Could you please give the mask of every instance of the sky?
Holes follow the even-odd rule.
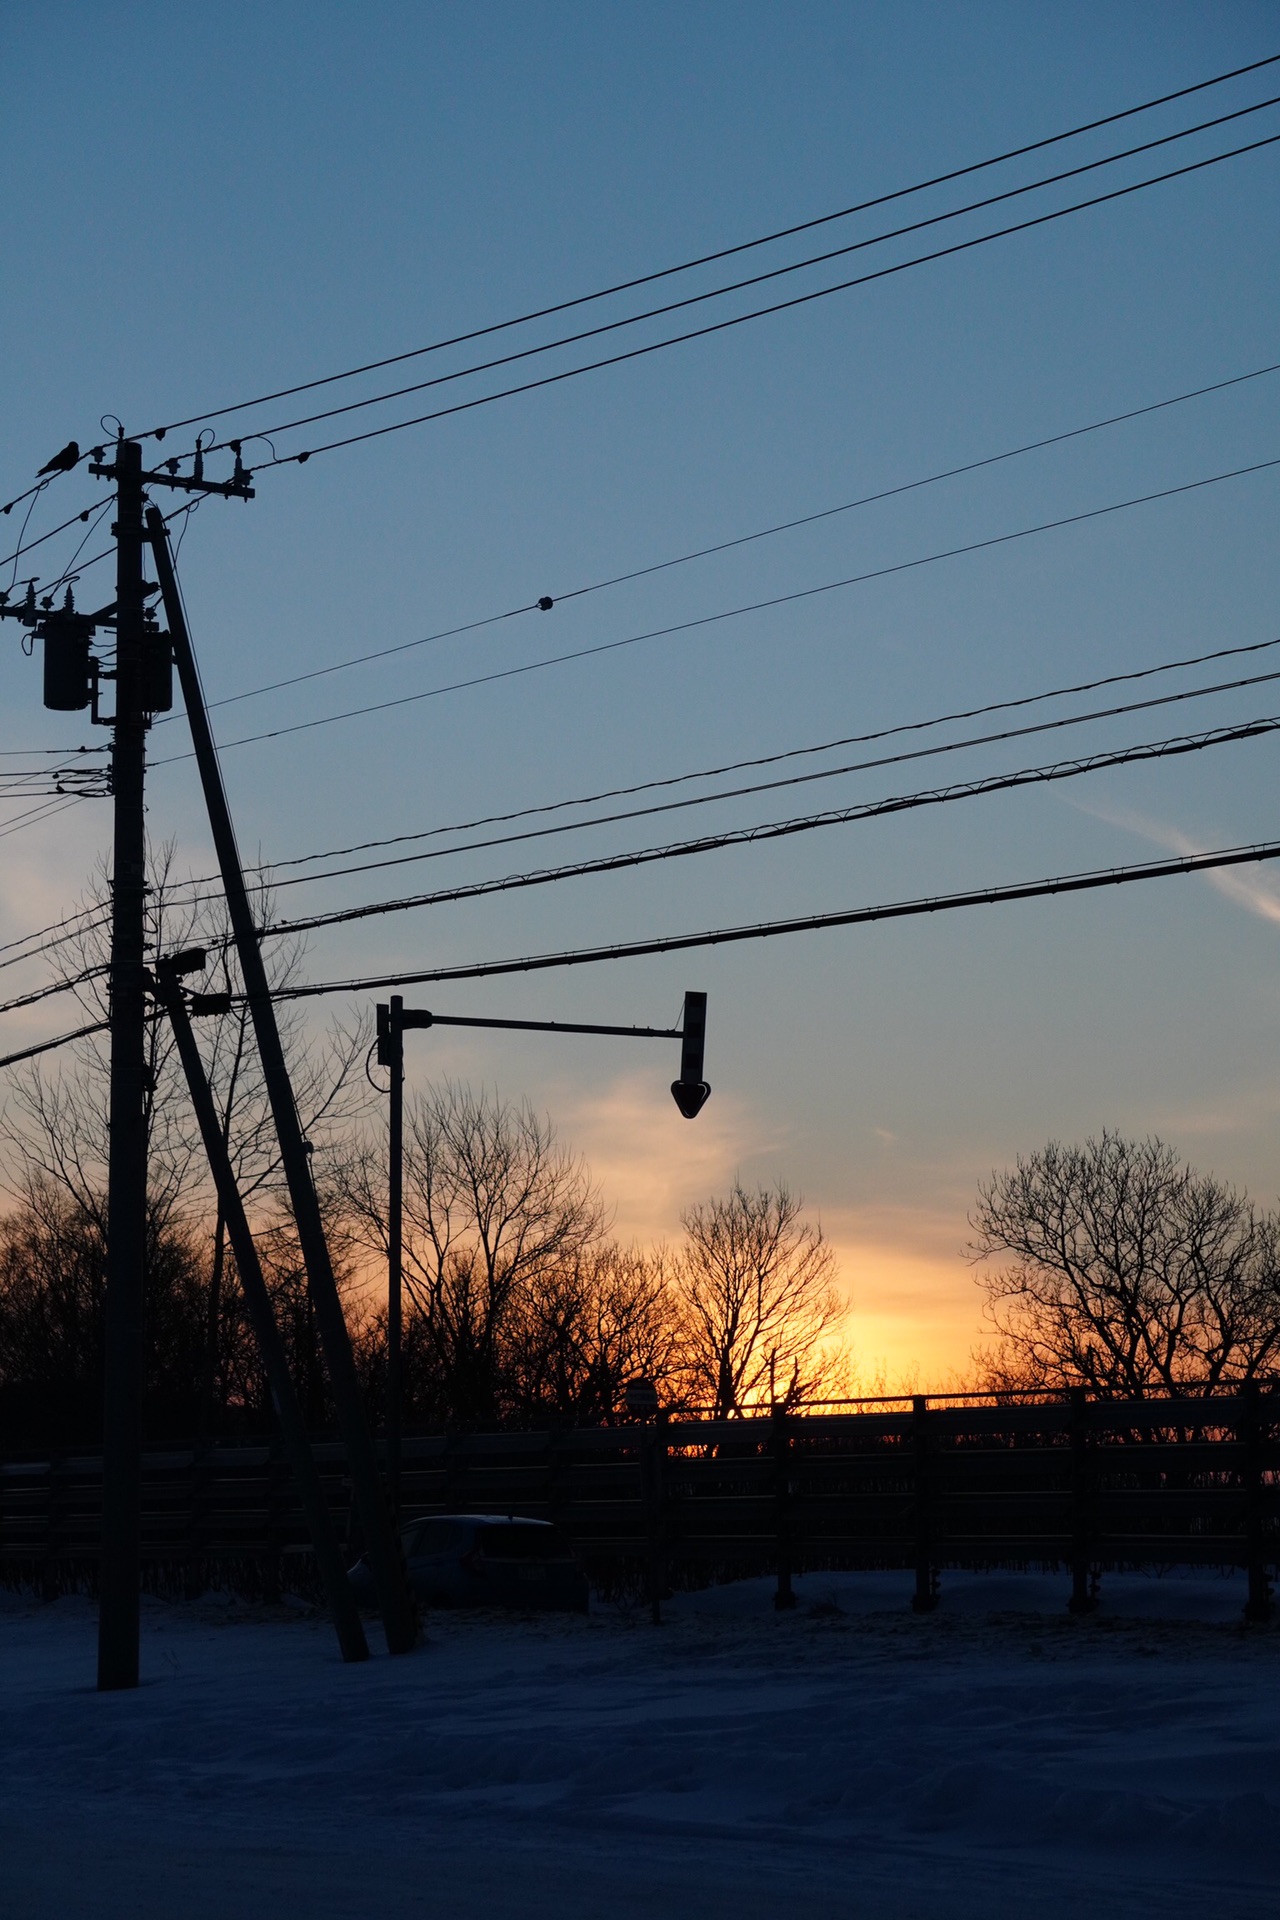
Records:
[[[384,648],[407,650],[212,712],[245,857],[273,862],[749,759],[1277,637],[1276,468],[899,573],[882,569],[1277,458],[1280,374],[575,599],[575,590],[1279,362],[1276,328],[1277,148],[682,346],[259,475],[253,502],[209,500],[183,532],[179,569],[211,702]],[[1,315],[0,494],[9,499],[69,437],[89,446],[110,414],[136,432],[488,325],[873,198],[1280,51],[1271,5],[759,4],[390,4],[54,5],[0,10],[7,287]],[[411,1039],[410,1083],[446,1074],[530,1100],[593,1165],[625,1238],[675,1235],[682,1208],[730,1183],[788,1180],[837,1246],[863,1375],[939,1386],[967,1367],[982,1319],[964,1242],[978,1181],[1053,1138],[1152,1133],[1272,1206],[1280,1141],[1280,875],[1263,868],[407,993],[441,1012],[668,1026],[687,988],[707,990],[709,1105],[691,1126],[674,1111],[670,1044],[437,1030]],[[611,943],[1042,878],[1274,836],[1277,744],[1269,738],[618,873],[373,919],[312,934],[303,971],[324,981]],[[280,892],[280,909],[305,914],[879,798],[1280,713],[1280,682],[901,766]],[[957,184],[564,317],[585,326],[860,239],[1280,93],[1275,68]],[[1280,130],[1277,109],[961,222],[693,310],[688,325],[814,288]],[[17,825],[0,842],[0,941],[68,913],[110,841],[101,799]],[[207,872],[210,851],[180,712],[152,733],[148,828],[187,872]],[[232,418],[245,433],[555,337],[559,319]],[[81,746],[82,718],[46,713],[16,624],[0,623],[4,749]],[[281,455],[600,355],[606,342],[273,438]],[[1267,652],[1038,710],[1048,716],[1270,670]],[[40,498],[27,537],[107,497],[82,468]],[[5,1014],[8,1047],[59,1032],[65,1001]],[[673,626],[682,630],[456,691],[432,690]],[[695,627],[704,617],[875,571],[862,583]],[[241,738],[412,695],[405,705],[240,746]],[[61,571],[84,531],[77,525],[28,562]],[[549,595],[558,605],[411,647]],[[48,978],[42,956],[5,976],[16,992]],[[662,337],[653,322],[615,336],[613,350]],[[848,751],[774,769],[840,767]],[[371,1016],[369,992],[331,1008]],[[76,584],[84,606],[108,566]]]

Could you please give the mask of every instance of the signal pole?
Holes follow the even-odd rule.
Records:
[[[577,1034],[681,1041],[681,1075],[670,1087],[679,1112],[687,1119],[695,1119],[712,1091],[703,1078],[707,993],[693,990],[684,995],[682,1026],[673,1029],[438,1014],[424,1009],[406,1009],[401,995],[376,1005],[377,1061],[390,1069],[387,1251],[388,1255],[388,1341],[386,1395],[386,1455],[388,1496],[394,1512],[399,1512],[403,1411],[403,1169],[404,1033],[408,1030],[444,1026]]]
[[[144,636],[143,483],[140,445],[121,438],[114,451],[117,492],[116,673],[116,709],[111,758],[114,811],[109,998],[111,1029],[102,1518],[97,1681],[100,1690],[135,1687],[139,1677],[141,1421],[143,1374],[143,1281],[147,1225],[145,1099],[145,830],[144,797],[146,716],[142,705]]]
[[[386,1409],[386,1465],[388,1494],[395,1519],[399,1520],[402,1424],[403,1336],[403,1098],[404,1094],[403,997],[391,996],[386,1022],[381,1005],[378,1009],[379,1057],[390,1067],[389,1116],[388,1295]]]

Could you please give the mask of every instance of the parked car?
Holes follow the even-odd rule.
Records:
[[[401,1544],[415,1594],[427,1605],[587,1611],[589,1586],[567,1537],[553,1524],[529,1518],[474,1514],[424,1517],[403,1527]],[[357,1599],[364,1605],[376,1604],[376,1589],[367,1559],[362,1558],[349,1574]]]

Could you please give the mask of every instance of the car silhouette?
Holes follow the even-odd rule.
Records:
[[[588,1611],[588,1583],[566,1535],[550,1522],[508,1515],[458,1514],[426,1517],[407,1523],[401,1530],[401,1546],[416,1597],[433,1607],[480,1607],[575,1611]],[[361,1605],[376,1605],[376,1589],[367,1559],[362,1558],[349,1573],[353,1589]]]

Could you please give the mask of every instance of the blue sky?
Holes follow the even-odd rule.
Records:
[[[140,428],[469,329],[872,196],[1279,50],[1271,6],[763,5],[741,4],[7,8],[2,18],[7,264],[0,488],[8,498],[72,434],[86,444],[104,411]],[[209,502],[185,535],[180,566],[211,699],[482,617],[1275,361],[1277,162],[1273,148],[1118,203],[717,337],[262,477],[253,504]],[[976,1178],[1054,1135],[1150,1130],[1271,1202],[1280,1135],[1277,881],[1251,868],[1228,887],[1204,879],[426,993],[441,1010],[666,1023],[686,985],[708,989],[710,1105],[692,1128],[673,1111],[666,1053],[583,1041],[424,1035],[415,1072],[445,1070],[530,1096],[593,1158],[629,1234],[671,1231],[681,1204],[740,1172],[799,1185],[840,1245],[863,1359],[936,1378],[968,1355],[977,1297],[959,1251]],[[243,847],[276,859],[783,749],[1277,634],[1274,472],[577,663],[225,753]],[[419,967],[812,912],[1145,858],[1166,845],[1227,845],[1273,836],[1277,745],[1266,740],[1174,762],[318,935],[306,963],[317,978]],[[623,637],[1275,457],[1280,375],[1127,426],[489,629],[218,711],[222,741]],[[696,811],[688,832],[887,794],[1280,710],[1267,687],[1062,735]],[[0,939],[61,916],[109,837],[101,801],[8,836],[0,849]],[[296,890],[300,911],[514,870],[530,856],[519,847]],[[1265,73],[1000,175],[998,187],[1279,92]],[[77,744],[84,729],[41,710],[37,672],[5,629],[5,745]],[[150,827],[199,872],[209,855],[189,763],[152,773]],[[536,864],[675,837],[680,816],[535,845]],[[56,1029],[57,1003],[6,1020],[14,1045]],[[98,498],[81,474],[49,496],[48,519]],[[1275,129],[1275,108],[1191,156]],[[884,214],[818,233],[829,245],[891,223]],[[155,732],[156,759],[181,751],[181,721]]]

